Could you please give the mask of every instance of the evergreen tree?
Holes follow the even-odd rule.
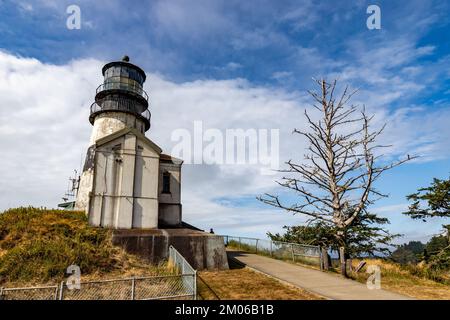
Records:
[[[410,241],[409,243],[401,245],[391,254],[390,258],[395,262],[402,264],[416,264],[426,256],[426,248],[424,244],[419,241]]]
[[[425,222],[430,218],[450,218],[450,179],[444,180],[435,178],[429,187],[421,188],[415,193],[408,195],[407,199],[412,202],[408,209],[404,214],[409,216],[414,219],[421,219]],[[446,270],[450,269],[450,225],[443,225],[446,231],[445,235],[434,236],[427,244],[424,256],[430,268],[437,270],[443,269]]]
[[[354,258],[364,256],[372,256],[390,254],[391,241],[400,235],[396,234],[391,234],[385,229],[382,226],[390,223],[387,218],[380,217],[375,214],[364,212],[345,230],[347,242],[346,243],[346,258]],[[318,222],[305,226],[285,226],[286,232],[284,235],[267,233],[272,240],[277,241],[291,242],[318,245],[322,247],[330,248],[335,251],[339,251],[341,243],[336,236],[338,230],[334,227],[323,222]]]
[[[413,203],[408,207],[408,211],[403,213],[414,219],[422,219],[425,223],[427,218],[438,217],[450,217],[450,179],[446,180],[442,180],[434,178],[432,183],[429,187],[421,188],[415,193],[408,195],[407,199]]]
[[[438,236],[434,236],[427,242],[426,246],[427,254],[431,256],[437,254],[448,246],[449,246],[449,242],[447,236],[441,235],[436,235]]]
[[[394,262],[405,265],[406,264],[415,264],[419,262],[419,257],[410,250],[403,246],[400,246],[399,248],[392,253],[390,257]]]

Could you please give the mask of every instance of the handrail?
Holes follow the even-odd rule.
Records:
[[[96,90],[96,94],[103,91],[110,90],[117,90],[117,89],[129,91],[137,94],[141,96],[147,100],[148,102],[148,95],[141,85],[138,84],[133,82],[115,81],[108,81],[99,85]]]
[[[192,283],[189,279],[183,278],[183,284],[192,291],[194,300],[197,300],[197,270],[193,268],[181,253],[178,252],[173,245],[169,245],[169,262],[175,266],[180,272],[181,270],[181,275],[188,276],[192,276]]]
[[[197,273],[196,269],[194,269],[184,257],[183,255],[176,250],[176,248],[171,245],[169,247],[169,260],[176,265],[177,265],[182,268],[181,269],[183,275],[187,275],[191,274],[192,275]]]
[[[135,109],[130,107],[126,105],[110,105],[102,106],[95,102],[91,105],[90,109],[90,113],[91,115],[98,112],[103,111],[122,111],[132,113],[138,115],[139,115],[149,121],[150,121],[151,117],[151,112],[147,109],[141,113],[137,112]]]
[[[256,238],[248,237],[237,236],[231,235],[220,235],[218,236],[229,238],[236,238],[252,240],[265,241],[270,241],[274,243],[278,243],[292,245],[299,245],[304,247],[319,248],[321,247],[317,245],[314,245],[306,244],[291,242],[287,242],[275,240],[267,239]]]
[[[255,254],[260,254],[264,252],[271,255],[271,257],[286,258],[286,252],[290,255],[293,262],[296,262],[296,257],[301,256],[308,258],[315,258],[319,259],[318,263],[322,271],[323,268],[323,262],[322,247],[308,244],[292,243],[290,242],[276,241],[269,239],[262,239],[245,237],[226,235],[221,235],[226,246],[230,243],[230,240],[237,242],[240,251],[246,244],[249,248],[254,247]],[[281,249],[276,247],[281,245],[290,248],[287,252],[283,248],[281,253],[278,251]],[[255,242],[254,244],[242,243],[242,240],[246,241],[250,240]],[[299,249],[304,249],[300,252],[296,251]]]
[[[95,102],[90,106],[90,113],[89,120],[91,124],[95,124],[94,123],[97,113],[110,111],[114,112],[115,111],[123,112],[132,114],[144,121],[145,125],[145,130],[148,130],[150,127],[151,113],[147,108],[142,112],[138,112],[136,109],[126,105],[121,104],[117,105],[109,105],[102,106]]]

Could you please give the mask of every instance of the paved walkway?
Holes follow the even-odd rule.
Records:
[[[395,293],[380,289],[369,290],[366,285],[352,280],[343,278],[338,275],[331,274],[270,258],[254,254],[250,254],[245,252],[228,250],[228,256],[249,267],[268,275],[329,299],[338,300],[403,300],[411,298]],[[381,277],[381,285],[383,280]]]

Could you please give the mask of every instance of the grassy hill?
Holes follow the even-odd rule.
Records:
[[[118,276],[122,277],[130,275],[147,275],[168,273],[166,269],[161,266],[151,266],[135,256],[126,253],[120,248],[113,246],[111,242],[111,230],[89,226],[85,214],[81,212],[57,210],[51,210],[43,208],[23,207],[7,210],[0,214],[0,285],[11,284],[31,284],[54,283],[62,280],[65,276],[66,267],[73,264],[80,266],[83,279]]]
[[[368,265],[379,265],[381,272],[381,284],[382,288],[388,290],[396,292],[419,299],[439,299],[450,300],[450,274],[441,274],[439,280],[431,279],[425,274],[423,266],[403,266],[397,263],[392,262],[385,259],[365,259]],[[365,283],[370,275],[366,273],[367,265],[358,273],[352,272],[351,277],[360,282]],[[360,260],[354,259],[353,261],[353,267],[357,266]]]
[[[128,254],[121,249],[112,245],[111,238],[111,230],[89,226],[86,216],[83,212],[52,210],[43,208],[23,207],[22,208],[10,209],[0,213],[0,287],[14,287],[52,284],[56,284],[67,277],[65,271],[69,265],[76,264],[81,268],[82,280],[121,278],[132,276],[157,275],[170,274],[171,270],[165,265],[156,266],[149,264],[135,256]],[[204,299],[214,299],[211,288],[223,299],[298,299],[307,300],[320,298],[304,290],[287,286],[261,274],[257,274],[244,268],[225,271],[206,271],[200,272],[202,279],[198,281],[199,294]]]

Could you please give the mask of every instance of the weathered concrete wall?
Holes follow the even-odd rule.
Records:
[[[200,270],[206,269],[213,270],[223,270],[229,268],[223,238],[219,236],[203,232],[182,228],[174,229],[135,230],[115,230],[113,233],[113,244],[121,246],[128,252],[139,255],[152,263],[158,263],[168,258],[168,249],[171,244],[178,250],[195,269]]]
[[[158,228],[158,185],[156,179],[159,167],[159,154],[132,132],[118,137],[96,148],[93,188],[90,199],[89,220],[92,225],[108,227],[119,229],[142,228]]]
[[[167,161],[159,161],[159,154],[148,144],[148,140],[144,137],[137,139],[136,134],[120,137],[99,147],[97,142],[107,140],[117,132],[126,128],[132,128],[143,134],[145,130],[145,124],[134,116],[119,112],[109,112],[98,115],[95,121],[87,154],[84,169],[80,179],[80,185],[74,209],[89,212],[89,220],[93,225],[117,228],[157,228],[159,224],[166,227],[180,226],[182,221],[181,190],[181,163],[175,163]],[[164,172],[170,173],[170,193],[162,193]]]
[[[93,169],[89,169],[87,170],[82,172],[80,179],[79,189],[78,191],[74,209],[79,211],[83,211],[87,214],[89,207],[89,195],[92,189],[93,181]]]
[[[95,120],[90,139],[84,167],[80,179],[80,184],[75,205],[75,210],[85,211],[87,213],[89,209],[90,193],[92,192],[93,184],[93,153],[94,149],[93,148],[97,140],[116,132],[125,128],[132,128],[137,129],[140,133],[145,133],[145,126],[144,122],[133,115],[121,112],[105,112],[97,116]]]
[[[173,204],[159,203],[159,219],[158,223],[159,227],[177,226],[181,225],[182,219],[182,208],[181,204]]]
[[[134,189],[133,193],[134,199],[133,224],[133,228],[156,228],[158,225],[158,181],[154,178],[157,177],[159,165],[159,154],[154,150],[150,148],[144,143],[138,139],[136,149],[137,155],[136,159]]]
[[[175,204],[181,204],[181,165],[179,164],[160,162],[159,177],[159,199],[160,203]],[[164,172],[170,173],[170,193],[162,193],[163,187],[163,176]]]
[[[179,226],[182,221],[181,190],[181,164],[177,164],[160,161],[159,168],[159,190],[158,194],[159,200],[159,225],[163,227],[172,226]],[[170,193],[163,193],[163,177],[164,173],[170,173]]]
[[[109,135],[122,129],[127,128],[132,128],[136,129],[143,134],[145,133],[145,125],[143,121],[138,119],[136,116],[127,113],[119,112],[105,112],[98,115],[95,119],[90,139],[89,145],[93,145],[97,140]]]

